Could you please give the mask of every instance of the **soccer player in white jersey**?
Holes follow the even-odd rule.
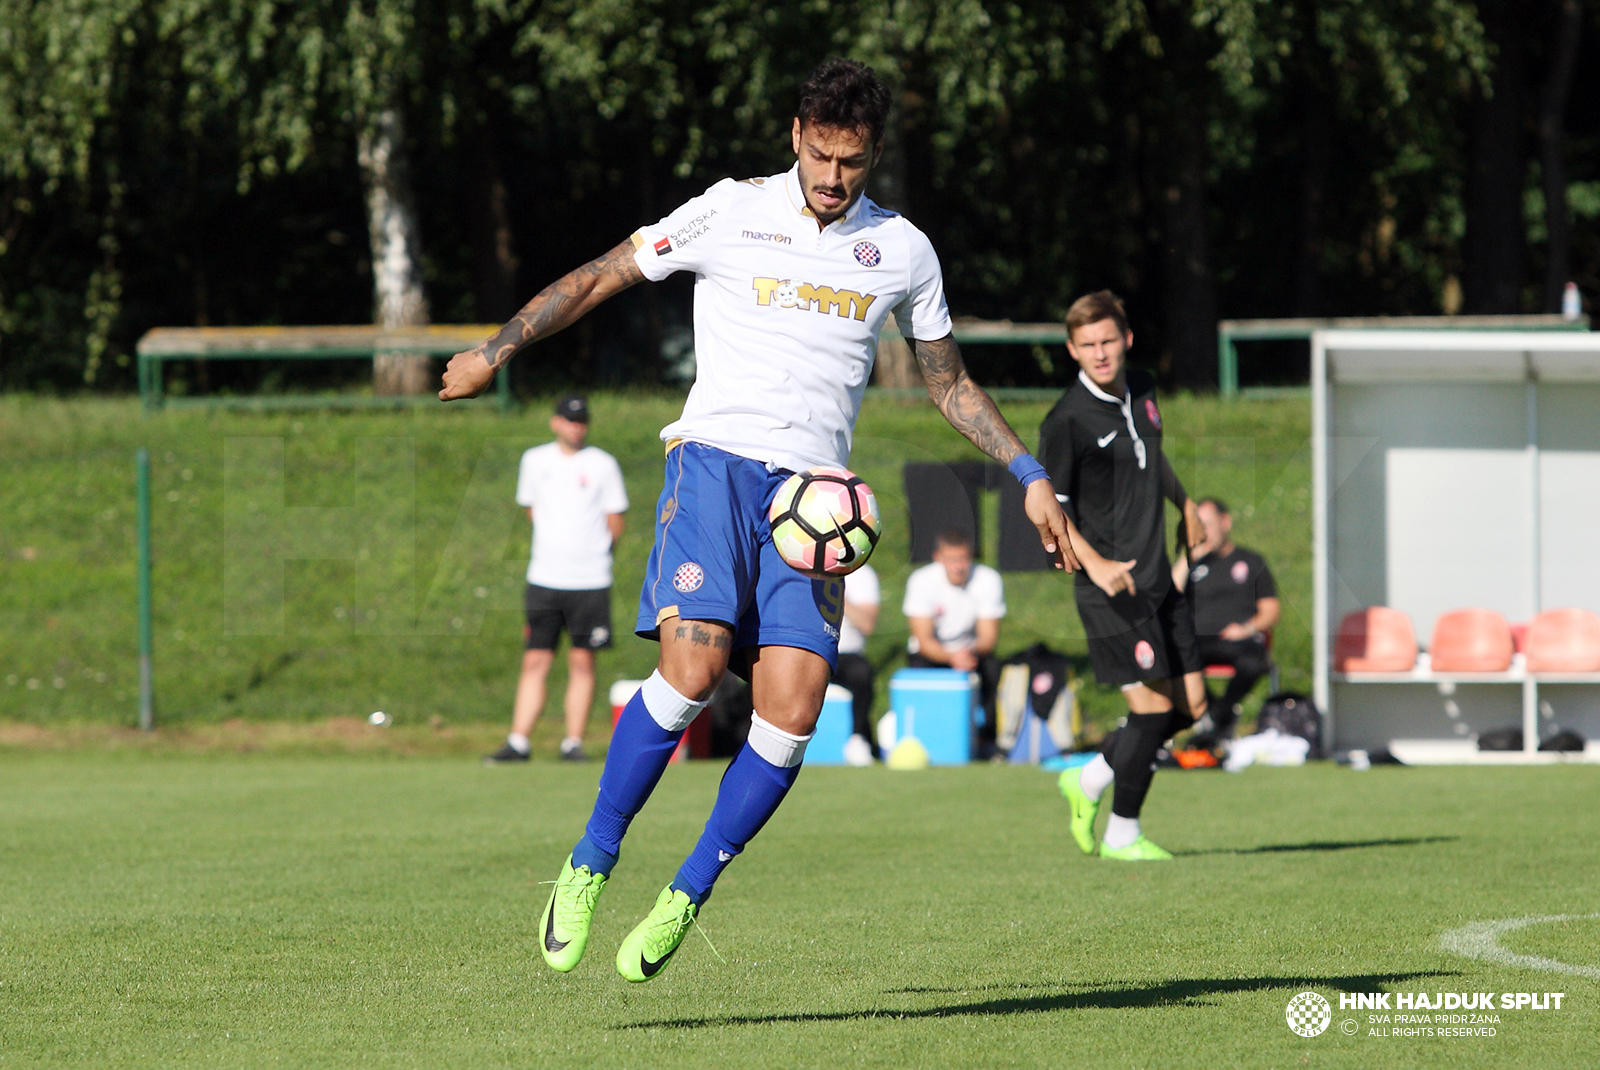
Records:
[[[863,195],[880,153],[890,94],[868,67],[837,58],[823,63],[805,82],[791,133],[797,164],[785,174],[719,183],[614,249],[549,285],[492,338],[451,358],[440,399],[475,396],[519,349],[557,332],[624,288],[682,270],[693,271],[697,377],[680,419],[665,428],[666,472],[635,630],[660,642],[659,666],[621,714],[608,752],[593,815],[561,870],[541,925],[541,950],[553,969],[572,970],[583,955],[597,898],[617,861],[625,831],[652,791],[678,741],[730,666],[750,681],[755,712],[748,742],[730,763],[700,842],[617,953],[617,970],[630,981],[648,981],[671,960],[722,870],[771,817],[794,781],[833,670],[843,601],[841,580],[813,580],[786,566],[774,549],[765,510],[788,473],[817,466],[846,464],[880,329],[891,310],[910,336],[931,397],[950,423],[1027,485],[1026,509],[1047,550],[1068,570],[1079,567],[1069,526],[1046,475],[963,366],[945,303],[939,262],[926,236],[904,219]]]

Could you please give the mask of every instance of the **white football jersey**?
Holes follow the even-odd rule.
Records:
[[[820,230],[801,192],[797,165],[785,174],[739,181],[724,179],[659,222],[634,233],[635,259],[645,277],[656,282],[679,270],[695,271],[694,314],[697,376],[680,418],[662,431],[662,439],[686,438],[789,470],[848,463],[855,423],[876,352],[878,334],[891,311],[907,335],[932,341],[952,332],[938,259],[927,237],[904,218],[861,196],[843,218]]]

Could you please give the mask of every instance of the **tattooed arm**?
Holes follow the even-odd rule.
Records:
[[[985,391],[969,377],[953,335],[931,341],[913,340],[914,350],[932,401],[951,425],[986,454],[1005,465],[1028,451]],[[1058,566],[1074,572],[1080,566],[1078,548],[1084,545],[1061,508],[1049,479],[1038,479],[1027,488],[1024,509],[1038,531],[1045,551],[1056,557]]]
[[[524,346],[542,340],[570,325],[603,302],[644,279],[635,262],[633,241],[627,240],[596,259],[567,274],[541,291],[493,336],[473,348],[454,355],[445,370],[439,398],[445,401],[479,395],[489,384],[497,371]]]
[[[931,399],[950,424],[983,452],[1004,465],[1028,451],[1000,413],[990,397],[969,377],[953,335],[932,341],[914,340],[914,350]]]

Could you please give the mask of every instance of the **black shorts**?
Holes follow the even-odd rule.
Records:
[[[1204,669],[1196,644],[1192,606],[1184,593],[1170,585],[1164,598],[1154,605],[1146,598],[1122,596],[1110,600],[1097,588],[1076,587],[1078,609],[1088,637],[1088,648],[1095,675],[1101,684],[1119,686],[1149,681],[1174,679]]]
[[[528,584],[525,591],[525,647],[529,650],[554,650],[563,627],[568,633],[575,649],[600,650],[611,646],[610,588],[579,590],[554,589]]]

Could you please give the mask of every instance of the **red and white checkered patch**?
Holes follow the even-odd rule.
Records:
[[[679,592],[687,594],[696,590],[701,587],[704,581],[704,571],[697,563],[687,562],[678,567],[674,574],[673,585]]]
[[[1135,647],[1134,654],[1136,662],[1141,669],[1149,670],[1154,666],[1155,656],[1153,648],[1148,641],[1140,640]]]
[[[867,241],[862,241],[855,244],[853,254],[860,264],[867,267],[876,267],[881,261],[881,253],[876,245]]]

